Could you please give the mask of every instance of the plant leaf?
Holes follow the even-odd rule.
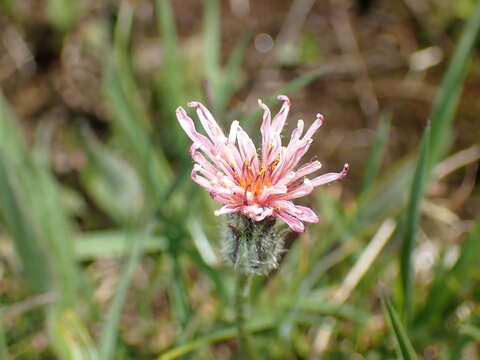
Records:
[[[428,169],[430,137],[430,125],[428,124],[424,131],[420,147],[420,153],[417,162],[412,185],[411,187],[409,204],[406,210],[406,228],[400,256],[400,261],[401,281],[403,296],[403,311],[404,319],[408,322],[410,318],[413,298],[413,274],[414,272],[412,262],[413,252],[416,245],[416,239],[420,215],[420,207],[424,194],[425,189],[429,176]]]
[[[372,146],[371,152],[368,160],[359,195],[360,200],[370,190],[378,174],[388,142],[389,137],[392,113],[390,112],[383,112],[380,117],[374,140]]]
[[[99,360],[97,350],[92,339],[89,334],[87,329],[80,319],[78,314],[71,310],[66,310],[58,314],[55,314],[50,320],[50,325],[51,337],[53,340],[57,353],[61,354],[61,359],[76,360]]]
[[[467,70],[467,65],[480,31],[480,2],[477,1],[475,10],[470,17],[463,30],[452,59],[449,65],[434,103],[431,116],[432,127],[431,132],[431,157],[430,166],[435,165],[446,152],[451,142],[451,123],[456,110]]]
[[[115,348],[117,340],[117,330],[126,295],[132,279],[134,270],[140,260],[145,241],[153,229],[153,223],[149,223],[145,228],[141,234],[137,234],[132,237],[133,242],[130,255],[126,264],[125,265],[111,305],[104,325],[100,341],[100,359],[105,360],[109,360],[114,359],[115,353]]]
[[[404,327],[395,309],[386,294],[382,294],[382,301],[384,309],[384,313],[387,318],[394,335],[398,348],[398,352],[404,360],[413,360],[417,359],[415,352],[410,340]]]

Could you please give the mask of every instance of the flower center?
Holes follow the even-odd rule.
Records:
[[[279,159],[276,159],[271,163],[267,166],[263,163],[258,171],[258,173],[248,160],[245,160],[242,169],[241,174],[237,175],[237,180],[239,185],[247,191],[251,192],[253,196],[258,196],[262,194],[264,188],[272,185],[272,176],[273,172],[278,165]]]

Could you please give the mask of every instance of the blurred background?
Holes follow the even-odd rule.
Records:
[[[177,123],[174,110],[192,100],[203,101],[225,129],[237,118],[258,142],[260,113],[256,100],[260,98],[278,111],[277,94],[287,94],[293,102],[286,133],[302,118],[309,125],[319,111],[327,118],[306,158],[319,157],[325,172],[340,170],[347,161],[351,170],[346,180],[318,190],[303,202],[318,211],[322,221],[302,234],[289,235],[279,269],[265,277],[254,277],[247,327],[263,359],[480,359],[480,222],[480,189],[475,185],[479,172],[480,57],[475,41],[480,28],[480,2],[475,0],[263,0],[131,0],[0,0],[0,359],[241,359],[233,325],[233,271],[221,257],[221,219],[212,216],[217,205],[190,180],[189,141]]]

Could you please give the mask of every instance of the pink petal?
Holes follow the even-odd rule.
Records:
[[[269,130],[268,138],[264,140],[262,144],[262,158],[263,163],[267,166],[278,158],[282,148],[281,132],[285,124],[287,116],[289,112],[290,104],[288,97],[281,95],[276,98],[283,101],[282,107],[281,108],[272,121]],[[267,155],[263,157],[263,154]]]
[[[314,161],[310,162],[303,165],[294,172],[294,175],[288,183],[292,183],[303,177],[312,173],[318,170],[322,167],[322,164],[318,161]]]
[[[272,143],[270,138],[271,136],[271,114],[269,109],[259,98],[258,103],[259,105],[264,111],[263,119],[261,127],[262,139],[262,163],[267,165],[269,162],[269,152],[272,147]]]
[[[237,206],[229,205],[225,205],[219,209],[214,211],[214,214],[217,216],[234,213],[239,211],[239,207]]]
[[[312,138],[312,137],[317,130],[322,126],[324,122],[324,118],[323,115],[319,114],[317,114],[316,117],[316,119],[312,124],[305,134],[304,139],[303,137],[304,140]]]
[[[349,169],[349,165],[345,163],[344,167],[341,172],[337,173],[328,173],[315,178],[311,181],[314,187],[315,187],[327,184],[338,180],[344,178],[347,174]]]
[[[231,197],[232,193],[231,192],[221,188],[217,188],[215,189],[210,191],[209,193],[212,199],[219,202],[224,203],[230,203],[231,201]]]
[[[302,120],[298,120],[297,128],[292,133],[291,138],[285,153],[281,158],[282,159],[279,164],[273,175],[274,181],[278,181],[285,174],[292,170],[299,162],[304,155],[305,155],[313,141],[310,136],[321,126],[322,121],[319,117],[319,113],[315,122],[310,127],[305,135],[301,140],[299,139],[303,130],[304,125]]]
[[[189,102],[188,106],[196,108],[198,116],[204,128],[208,135],[214,143],[224,142],[226,138],[223,132],[215,120],[213,116],[206,107],[202,104],[198,102]]]
[[[194,144],[193,142],[189,149],[189,153],[193,159],[194,154],[196,153],[199,148],[200,150],[200,146],[199,144],[194,142]]]
[[[219,184],[222,186],[226,189],[225,192],[227,192],[231,195],[235,194],[235,193],[239,194],[243,194],[244,190],[241,186],[237,185],[231,178],[227,176],[220,177]]]
[[[225,157],[220,154],[219,155],[215,155],[212,159],[212,160],[218,167],[218,168],[233,179],[235,176],[235,170],[232,163],[229,163],[228,158],[226,160]]]
[[[267,217],[273,215],[273,209],[269,208],[265,208],[256,204],[253,205],[243,206],[240,212],[244,215],[249,217],[253,219],[255,221],[261,221],[265,219]]]
[[[238,126],[239,124],[238,120],[234,120],[231,125],[229,134],[228,141],[231,144],[235,144],[236,139],[237,135]]]
[[[279,112],[277,113],[272,122],[272,130],[277,133],[279,134],[282,130],[284,126],[289,112],[290,106],[290,101],[288,97],[284,95],[279,95],[276,99],[283,101],[282,107],[281,108]]]
[[[293,202],[284,200],[278,200],[273,203],[274,207],[280,210],[286,212],[302,221],[312,223],[318,223],[319,219],[317,215],[310,208],[302,206],[296,205]]]
[[[286,149],[284,154],[282,154],[283,161],[280,162],[278,166],[275,170],[273,174],[273,179],[276,183],[282,177],[293,169],[298,163],[308,150],[313,140],[309,139],[305,142],[304,140],[297,142],[297,146],[290,149]]]
[[[201,174],[211,182],[215,182],[218,178],[216,174],[217,173],[206,169],[200,165],[199,164],[195,164],[193,168],[193,171]]]
[[[261,221],[265,219],[265,218],[273,215],[273,209],[269,208],[265,209],[264,209],[262,213],[255,218],[255,221]]]
[[[297,205],[294,207],[298,210],[295,216],[302,221],[310,223],[318,223],[319,219],[316,213],[311,209],[307,207]]]
[[[202,176],[199,176],[197,173],[196,169],[194,168],[191,173],[191,177],[194,182],[208,190],[212,190],[213,188],[211,182]]]
[[[198,144],[198,147],[202,147],[206,149],[206,150],[210,152],[214,152],[214,147],[210,140],[204,136],[197,132],[193,121],[187,114],[185,110],[180,106],[176,111],[176,115],[179,122],[181,126],[185,132],[190,138],[193,142]]]
[[[237,147],[233,144],[228,143],[226,147],[226,150],[229,154],[229,158],[231,162],[235,165],[235,170],[240,173],[243,164],[242,159],[242,158]]]
[[[282,174],[278,181],[275,184],[275,186],[285,186],[291,183],[292,183],[292,179],[294,179],[296,174],[292,171]]]
[[[210,172],[210,173],[215,174],[219,171],[218,170],[215,166],[212,165],[210,161],[209,161],[199,152],[196,151],[191,154],[194,161],[198,163],[200,165],[205,169]]]
[[[297,127],[293,132],[289,143],[287,149],[286,153],[277,170],[274,174],[274,180],[278,180],[280,176],[293,169],[298,163],[308,150],[313,141],[311,138],[316,131],[320,128],[323,123],[323,116],[317,113],[317,117],[300,141],[299,139],[303,130],[303,121],[299,120]]]
[[[229,163],[225,161],[224,156],[217,154],[217,147],[212,150],[206,148],[198,143],[193,143],[190,148],[190,153],[192,157],[195,161],[199,158],[197,154],[202,154],[196,150],[200,150],[199,149],[203,151],[218,169],[220,169],[224,173],[233,177],[234,171]]]
[[[299,162],[302,158],[307,152],[309,148],[313,141],[312,139],[308,139],[305,143],[302,139],[302,141],[300,146],[291,154],[289,159],[287,163],[284,166],[284,171],[289,171],[296,167]]]
[[[257,171],[258,169],[258,158],[255,146],[251,139],[243,129],[239,126],[238,128],[237,137],[240,153],[244,161],[246,161],[254,166]]]
[[[305,228],[303,222],[298,219],[294,217],[283,211],[278,211],[280,212],[276,212],[276,216],[278,217],[286,223],[293,231],[298,232],[304,232]]]
[[[304,124],[303,120],[298,120],[297,122],[297,126],[292,132],[291,136],[290,141],[287,147],[287,151],[293,151],[296,147],[301,136],[304,128]]]
[[[276,208],[280,210],[288,213],[294,216],[296,216],[296,215],[298,211],[295,207],[294,203],[290,201],[284,200],[275,200],[272,205]]]
[[[271,114],[270,110],[267,105],[263,103],[261,99],[259,99],[258,102],[259,105],[264,111],[262,122],[261,129],[262,134],[268,134],[270,130],[271,122]]]
[[[277,195],[286,194],[288,190],[288,189],[285,185],[281,186],[277,184],[271,187],[265,187],[262,193],[258,198],[258,201],[263,202],[268,201],[266,200],[270,197],[274,197]]]
[[[287,192],[286,194],[278,196],[278,199],[287,200],[289,200],[305,196],[312,192],[312,191],[314,187],[312,183],[309,179],[305,178],[304,183]]]

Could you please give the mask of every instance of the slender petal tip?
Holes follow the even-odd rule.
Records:
[[[316,120],[319,121],[320,121],[320,126],[323,125],[324,121],[325,123],[325,118],[322,114],[318,113],[316,115]]]
[[[200,103],[195,101],[191,101],[193,102],[189,102],[188,105],[190,107],[199,107],[200,105]]]

